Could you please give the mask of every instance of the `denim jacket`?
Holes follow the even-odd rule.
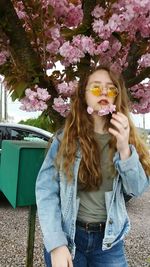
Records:
[[[80,201],[77,197],[77,180],[79,167],[81,159],[81,154],[80,147],[77,151],[75,161],[73,168],[73,182],[68,183],[66,177],[61,167],[59,171],[55,166],[55,160],[60,142],[59,138],[56,136],[53,141],[39,172],[36,183],[36,196],[38,215],[44,239],[44,244],[48,252],[49,252],[55,248],[63,245],[67,245],[71,253],[73,259],[75,254],[75,245],[74,241],[76,228],[76,221],[78,209]],[[134,146],[130,144],[131,156],[126,160],[121,160],[118,152],[116,152],[113,161],[117,170],[117,175],[114,179],[113,186],[113,190],[105,193],[105,197],[107,216],[105,231],[103,240],[102,249],[105,250],[109,249],[123,239],[130,229],[130,222],[127,214],[124,197],[124,192],[128,195],[137,197],[143,193],[150,183],[150,179],[146,175],[140,162],[138,155]]]

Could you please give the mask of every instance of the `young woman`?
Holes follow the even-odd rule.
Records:
[[[56,135],[47,154],[38,176],[36,186],[36,195],[39,219],[44,238],[46,267],[124,267],[128,266],[125,255],[123,239],[130,229],[130,224],[125,205],[124,194],[137,197],[143,193],[150,183],[150,162],[148,150],[141,141],[129,116],[128,103],[126,91],[122,78],[107,68],[99,67],[88,75],[79,85],[72,100],[71,111],[67,118],[63,131]]]

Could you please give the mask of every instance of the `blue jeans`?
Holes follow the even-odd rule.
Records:
[[[98,232],[93,232],[84,230],[84,229],[77,226],[76,231],[75,241],[76,247],[76,252],[75,257],[73,261],[73,266],[76,267],[127,267],[128,265],[125,256],[124,246],[124,242],[120,241],[119,243],[108,250],[102,251],[102,241],[104,234],[104,232],[96,231]],[[44,249],[44,254],[46,265],[48,267],[52,267],[50,258],[50,254],[45,250]]]

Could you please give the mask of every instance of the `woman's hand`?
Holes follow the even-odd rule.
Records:
[[[123,160],[127,159],[130,155],[129,140],[129,131],[130,133],[128,118],[123,114],[119,112],[115,113],[117,114],[113,113],[112,116],[112,117],[110,121],[115,128],[116,129],[110,128],[108,129],[110,133],[116,137],[117,141],[116,145],[117,147],[117,149],[120,154],[121,159]]]
[[[73,265],[71,255],[67,247],[68,246],[63,246],[59,247],[51,251],[51,257],[52,267],[73,267]]]

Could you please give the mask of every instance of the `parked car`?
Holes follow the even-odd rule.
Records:
[[[1,122],[0,125],[0,147],[1,149],[1,144],[3,140],[18,140],[37,141],[46,141],[48,142],[52,137],[54,135],[49,132],[40,128],[23,124]]]

